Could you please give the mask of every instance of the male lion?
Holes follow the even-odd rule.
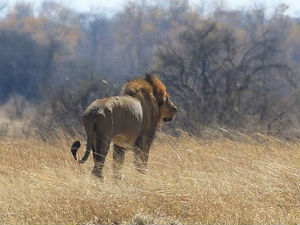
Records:
[[[146,74],[145,77],[132,79],[123,87],[121,96],[117,96],[96,100],[87,108],[82,117],[84,126],[87,136],[87,144],[86,151],[82,159],[77,162],[84,163],[87,159],[92,148],[93,151],[94,165],[92,173],[102,178],[102,170],[111,142],[113,142],[113,169],[115,178],[120,178],[119,173],[125,158],[125,149],[132,149],[134,153],[134,163],[138,172],[144,172],[146,168],[149,152],[157,127],[162,122],[168,122],[172,120],[177,111],[176,107],[169,99],[164,85],[155,75]],[[76,161],[77,160],[76,153],[80,146],[80,141],[75,141],[71,147],[71,151]]]

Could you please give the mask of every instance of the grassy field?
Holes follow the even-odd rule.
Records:
[[[61,133],[61,138],[57,139],[42,140],[38,138],[17,138],[1,137],[0,142],[0,224],[114,224],[148,224],[152,223],[167,224],[300,224],[300,194],[299,185],[300,153],[300,141],[284,141],[270,137],[257,134],[251,136],[241,135],[236,135],[207,140],[191,137],[185,134],[177,138],[159,134],[154,143],[151,151],[147,175],[141,175],[135,171],[132,161],[132,152],[127,154],[125,164],[122,171],[123,181],[115,182],[112,178],[112,160],[111,152],[106,162],[103,182],[91,175],[93,163],[91,156],[86,164],[80,165],[74,161],[70,153],[70,146],[73,140]],[[83,154],[83,147],[79,152]]]

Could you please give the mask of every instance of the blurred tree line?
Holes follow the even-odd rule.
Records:
[[[0,104],[4,104],[15,96],[22,96],[37,107],[39,112],[39,126],[45,126],[48,130],[54,123],[69,129],[75,124],[80,124],[80,116],[86,106],[96,98],[119,94],[120,86],[129,78],[148,72],[156,72],[166,84],[171,97],[180,108],[177,118],[170,126],[187,129],[196,133],[204,126],[222,126],[250,130],[258,130],[275,134],[299,134],[300,120],[300,93],[299,84],[300,78],[299,63],[300,59],[299,18],[291,18],[285,14],[287,5],[279,5],[270,16],[262,6],[245,11],[227,10],[219,6],[207,13],[203,7],[191,7],[187,0],[171,0],[157,4],[144,2],[136,3],[129,3],[121,10],[114,14],[108,14],[98,10],[87,13],[79,13],[60,4],[49,1],[43,3],[39,9],[28,3],[20,3],[9,9],[4,3],[0,9]]]

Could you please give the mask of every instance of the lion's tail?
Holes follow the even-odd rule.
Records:
[[[77,154],[76,156],[78,149],[79,149],[81,145],[79,140],[75,141],[72,145],[71,150],[71,152],[75,160],[77,161]]]
[[[84,126],[87,136],[87,144],[86,151],[82,159],[78,161],[80,163],[84,163],[88,158],[91,150],[94,144],[93,142],[94,138],[95,124],[96,115],[96,111],[92,110],[91,110],[84,112],[83,119]],[[74,158],[77,161],[77,155],[76,157],[77,152],[80,147],[80,142],[79,140],[74,142],[71,148],[71,151]]]

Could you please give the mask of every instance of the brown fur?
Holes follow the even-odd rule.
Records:
[[[145,78],[136,78],[129,81],[123,88],[123,94],[126,94],[134,97],[138,97],[141,101],[144,98],[149,98],[150,102],[155,106],[155,101],[159,105],[163,104],[164,101],[167,95],[166,88],[164,84],[155,76],[150,74],[146,74]]]
[[[112,97],[104,99],[99,99],[93,102],[87,109],[83,115],[83,121],[87,136],[87,149],[85,154],[80,163],[85,162],[89,155],[90,150],[92,149],[94,158],[95,165],[93,171],[95,175],[102,177],[102,169],[111,141],[114,142],[114,149],[113,156],[115,177],[119,177],[118,173],[122,166],[125,155],[125,149],[132,149],[134,152],[135,160],[134,162],[138,171],[143,172],[146,168],[149,152],[158,124],[163,121],[167,122],[171,120],[177,112],[177,108],[168,98],[165,85],[154,75],[147,74],[145,77],[132,79],[123,87],[121,96]],[[73,143],[71,150],[74,157],[77,161],[76,153],[81,143],[77,141]]]

